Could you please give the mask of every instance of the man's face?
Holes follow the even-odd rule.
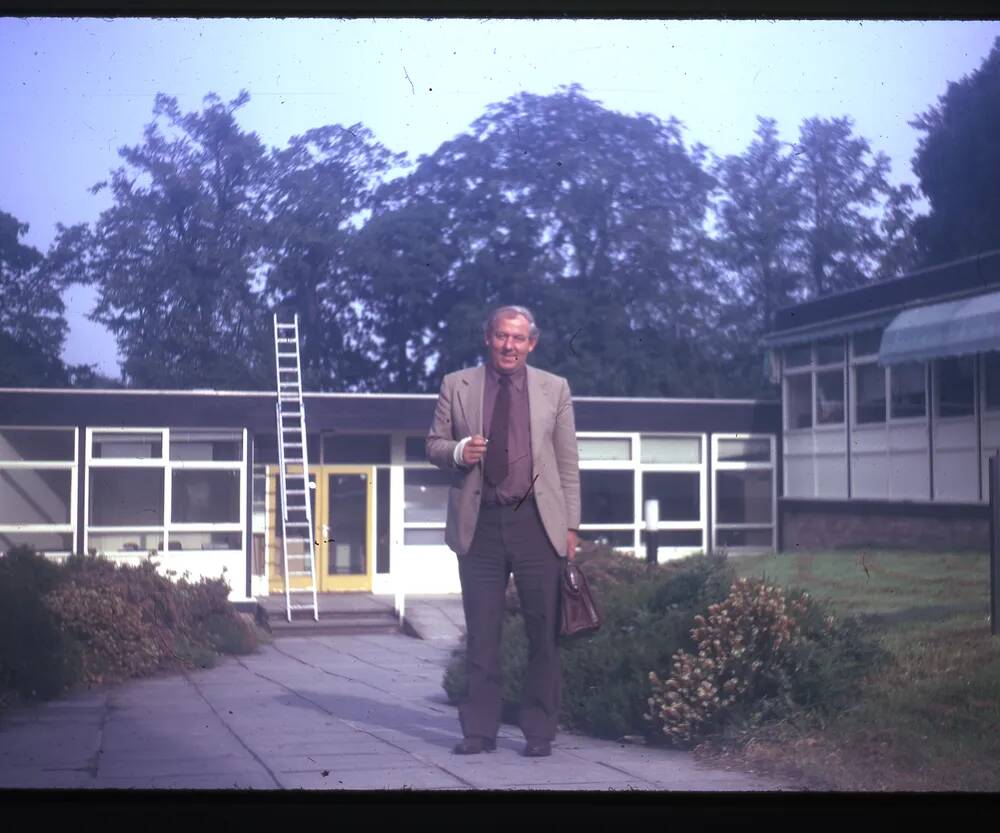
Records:
[[[530,323],[524,316],[515,315],[498,318],[491,334],[487,336],[485,343],[488,348],[490,364],[500,373],[512,373],[524,364],[527,356],[535,347],[538,338],[530,338]]]

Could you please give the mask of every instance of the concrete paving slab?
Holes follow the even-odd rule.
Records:
[[[556,756],[546,759],[516,759],[510,755],[503,764],[489,759],[495,758],[494,754],[473,756],[476,760],[464,760],[457,762],[453,756],[450,763],[442,768],[478,788],[503,789],[519,784],[531,784],[542,786],[583,783],[598,784],[619,784],[638,779],[597,764],[567,766],[566,760],[560,761]]]
[[[334,772],[386,769],[404,769],[413,767],[415,763],[413,756],[400,750],[373,750],[366,753],[348,753],[305,755],[301,754],[289,755],[267,756],[265,760],[268,767],[273,773],[315,772],[326,770]]]
[[[13,771],[0,769],[0,787],[7,789],[87,789],[95,786],[95,778],[90,771],[78,770],[30,769],[26,768]]]
[[[232,753],[225,755],[208,755],[178,758],[150,757],[137,760],[120,758],[116,756],[102,756],[99,766],[100,778],[157,778],[165,776],[208,775],[231,772],[257,771],[264,768],[244,749],[241,753]]]
[[[104,699],[93,693],[65,698],[57,708],[14,709],[0,725],[0,787],[67,786],[72,788],[233,789],[604,790],[754,791],[789,787],[747,774],[702,769],[688,753],[634,746],[561,732],[548,759],[523,759],[523,740],[517,727],[502,726],[497,753],[461,758],[450,753],[460,734],[456,708],[448,704],[440,683],[450,652],[401,635],[372,636],[290,637],[251,656],[225,659],[214,669],[130,682],[111,690]]]
[[[98,777],[93,784],[94,788],[123,790],[134,789],[172,789],[195,790],[272,790],[280,788],[280,783],[265,773],[252,771],[197,775],[178,775],[131,778],[127,777],[111,778]]]
[[[386,770],[382,769],[331,773],[325,776],[321,772],[309,773],[282,773],[277,777],[284,789],[305,789],[384,790],[468,789],[469,785],[454,777],[439,770],[430,770],[420,767],[412,767],[405,769]]]

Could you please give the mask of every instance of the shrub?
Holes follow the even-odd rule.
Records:
[[[0,689],[15,692],[23,698],[49,699],[63,692],[79,679],[82,663],[82,647],[60,629],[58,620],[42,600],[42,593],[54,589],[59,583],[60,567],[24,547],[17,547],[0,559]]]
[[[692,646],[690,631],[693,615],[707,604],[724,598],[732,576],[723,558],[696,556],[650,567],[634,557],[600,549],[582,553],[578,558],[602,606],[605,621],[601,630],[588,637],[563,640],[561,656],[563,678],[561,719],[562,725],[602,737],[618,738],[625,734],[652,731],[644,718],[645,703],[650,693],[649,668],[663,666],[678,648]],[[501,647],[505,720],[514,721],[526,664],[527,644],[515,591],[508,592],[509,613],[505,621]],[[453,703],[461,699],[465,691],[464,646],[454,652],[442,684]]]
[[[787,596],[783,590],[759,580],[739,579],[723,602],[709,606],[707,617],[697,616],[691,634],[696,643],[695,652],[680,650],[673,656],[670,677],[664,682],[652,671],[649,676],[653,689],[646,718],[676,745],[687,746],[730,727],[760,722],[805,707],[831,707],[847,698],[878,649],[864,639],[856,623],[838,621],[805,593],[795,592]]]
[[[72,584],[59,587],[45,597],[45,603],[58,618],[64,631],[83,646],[82,680],[90,685],[148,674],[158,667],[164,655],[152,623],[143,620],[141,608],[128,602],[112,588],[97,589]]]
[[[104,557],[75,555],[60,565],[21,547],[0,558],[0,689],[17,692],[24,697],[54,697],[78,681],[92,684],[142,675],[167,665],[213,666],[217,652],[246,654],[257,649],[256,633],[228,601],[228,587],[222,579],[174,582],[157,572],[152,559],[137,565],[118,565]]]

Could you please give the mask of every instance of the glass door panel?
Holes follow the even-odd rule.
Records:
[[[318,496],[322,515],[319,555],[320,587],[321,591],[367,591],[371,589],[373,567],[371,529],[372,489],[373,479],[370,467],[325,467],[322,479],[322,494]]]

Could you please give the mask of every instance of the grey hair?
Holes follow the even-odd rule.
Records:
[[[483,323],[483,331],[485,336],[489,338],[495,327],[496,322],[500,318],[519,316],[526,318],[530,325],[529,336],[532,339],[537,339],[540,333],[540,331],[536,324],[532,313],[527,307],[516,305],[505,305],[496,308],[492,311]]]

